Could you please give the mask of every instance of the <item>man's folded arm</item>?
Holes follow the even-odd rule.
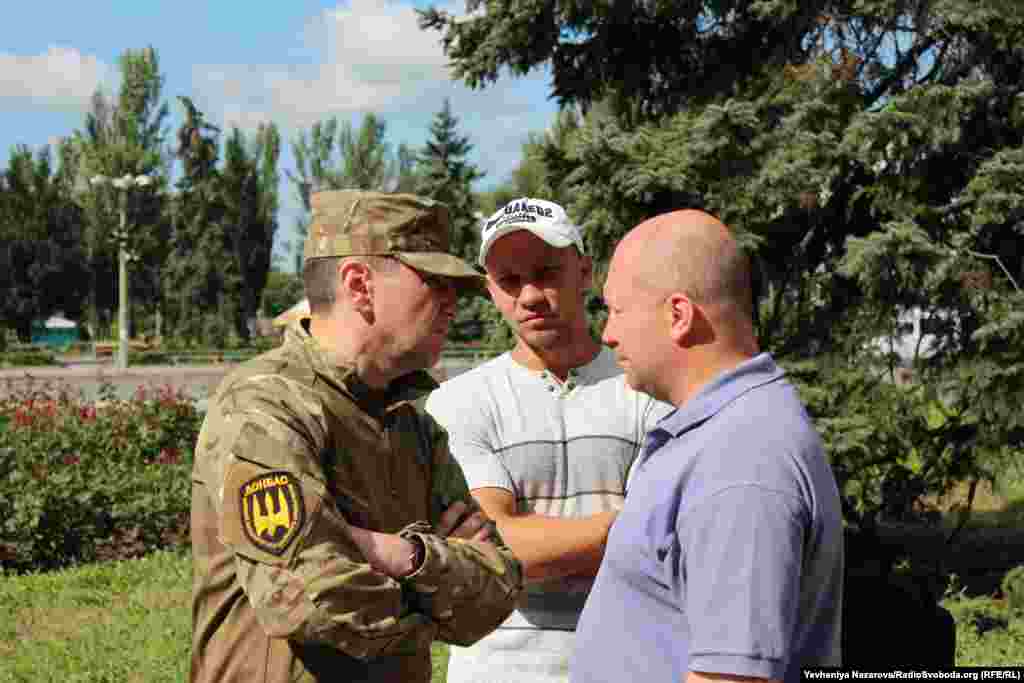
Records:
[[[427,421],[432,431],[432,471],[433,518],[424,526],[413,525],[402,532],[402,536],[422,542],[426,553],[421,567],[405,580],[412,587],[423,610],[438,622],[440,639],[451,644],[470,645],[497,628],[513,611],[523,584],[523,571],[520,561],[496,530],[487,541],[468,540],[451,536],[443,538],[429,532],[430,528],[442,525],[441,518],[447,508],[460,500],[466,504],[464,518],[481,509],[470,493],[463,470],[450,454],[447,435],[432,419]]]
[[[472,494],[482,508],[496,523],[503,538],[523,564],[525,580],[529,582],[568,576],[594,576],[603,558],[608,532],[617,514],[613,510],[578,518],[562,518],[529,513],[517,513],[514,494],[510,491],[495,487],[474,488]]]
[[[448,497],[462,496],[471,500],[495,522],[499,533],[499,544],[505,544],[522,564],[524,580],[528,582],[568,576],[594,576],[602,560],[608,532],[617,513],[612,510],[580,518],[565,518],[517,512],[512,480],[508,472],[484,437],[475,433],[471,425],[453,421],[459,427],[459,436],[456,440],[449,431],[441,430],[435,450],[435,469],[452,474],[439,477],[453,492]],[[443,402],[434,402],[437,411],[448,408]],[[473,482],[471,494],[466,479],[467,472]]]
[[[219,443],[223,454],[210,469],[224,473],[211,489],[219,486],[221,495],[216,499],[221,541],[234,553],[238,578],[263,628],[270,637],[287,638],[299,643],[333,646],[360,660],[403,652],[416,640],[432,641],[436,628],[426,616],[414,612],[400,582],[370,567],[352,538],[347,523],[329,495],[317,459],[309,454],[320,452],[292,425],[262,413],[258,421],[241,415],[232,439]]]

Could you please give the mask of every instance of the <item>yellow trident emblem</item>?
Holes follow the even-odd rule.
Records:
[[[250,542],[259,549],[277,555],[283,554],[299,534],[305,522],[305,509],[300,487],[295,477],[289,472],[277,471],[263,474],[244,483],[240,489],[243,528]]]
[[[263,500],[268,512],[263,512],[258,504],[254,503],[253,518],[255,531],[258,536],[263,536],[264,532],[269,531],[272,538],[281,527],[290,528],[292,521],[287,502],[281,501],[278,489],[272,489],[266,492]]]

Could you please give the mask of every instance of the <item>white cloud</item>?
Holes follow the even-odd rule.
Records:
[[[202,100],[212,105],[212,111],[223,114],[225,125],[250,126],[261,120],[275,120],[281,125],[304,127],[327,116],[391,110],[412,101],[441,82],[448,83],[447,60],[440,45],[440,33],[419,30],[415,11],[412,6],[386,0],[353,0],[347,4],[324,12],[310,21],[302,35],[304,51],[309,51],[317,63],[306,66],[267,65],[259,66],[225,65],[194,67],[193,79]]]
[[[446,98],[475,147],[475,160],[488,174],[482,184],[490,185],[505,179],[519,159],[521,143],[529,131],[541,130],[550,123],[555,105],[547,100],[547,73],[536,73],[524,78],[505,77],[477,92],[451,78],[439,31],[420,30],[414,8],[406,2],[387,0],[352,0],[312,17],[293,44],[268,48],[288,53],[294,64],[232,65],[203,65],[192,68],[195,100],[211,121],[228,129],[233,126],[252,131],[260,122],[275,121],[287,141],[295,131],[330,117],[356,121],[364,113],[377,112],[388,124],[390,142],[418,145],[426,138],[431,119]],[[454,14],[460,12],[465,3],[452,0],[443,7]]]
[[[84,54],[73,48],[51,46],[45,53],[37,55],[19,55],[0,52],[0,108],[15,108],[19,109],[52,108],[83,110],[88,107],[90,97],[107,77],[109,72],[108,66],[93,56]]]

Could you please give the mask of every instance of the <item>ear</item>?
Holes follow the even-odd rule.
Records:
[[[680,346],[685,344],[693,328],[696,314],[695,304],[685,295],[681,293],[675,293],[668,296],[667,301],[668,309],[666,314],[670,320],[670,336],[674,343]]]
[[[498,287],[496,283],[492,277],[490,273],[485,273],[485,285],[490,299],[494,304],[496,301],[495,292],[497,291]]]
[[[337,295],[339,299],[344,299],[350,302],[353,308],[360,313],[373,313],[373,289],[372,272],[366,264],[350,261],[343,264],[338,270]]]

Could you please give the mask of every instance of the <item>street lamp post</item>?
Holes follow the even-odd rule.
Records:
[[[129,322],[128,318],[129,300],[128,281],[127,216],[128,191],[134,187],[146,187],[152,183],[152,179],[146,175],[132,176],[127,174],[119,178],[111,179],[102,175],[94,176],[90,182],[95,186],[101,186],[108,183],[125,192],[121,202],[119,231],[117,235],[119,276],[118,280],[119,298],[118,327],[118,345],[115,368],[122,371],[128,367],[128,334]]]

